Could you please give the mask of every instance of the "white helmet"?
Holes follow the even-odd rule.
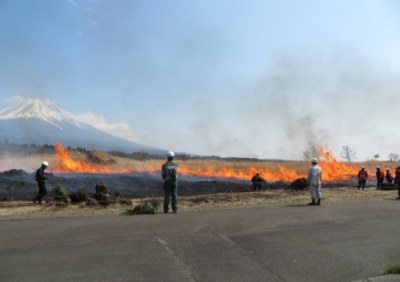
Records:
[[[42,164],[43,166],[48,167],[49,165],[50,164],[46,161],[43,161]]]
[[[173,151],[169,151],[168,150],[167,157],[174,157],[174,152]]]
[[[317,164],[318,162],[317,158],[312,158],[311,164],[312,163],[313,164]]]

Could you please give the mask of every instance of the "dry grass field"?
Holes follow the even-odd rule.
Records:
[[[50,154],[39,154],[27,156],[14,156],[0,155],[0,172],[12,169],[22,169],[28,172],[32,172],[39,167],[42,161],[46,160],[50,163],[49,172],[66,174],[79,172],[90,173],[159,173],[161,165],[165,160],[148,158],[138,159],[119,156],[105,152],[98,151],[84,152],[77,150],[65,151],[64,156],[60,153]],[[304,177],[309,164],[308,162],[294,161],[276,161],[242,160],[211,158],[198,158],[194,159],[177,157],[176,161],[180,164],[180,174],[186,176],[194,175],[199,178],[207,179],[211,177],[226,179],[231,178],[248,181],[256,171],[261,171],[262,175],[270,182],[279,181],[289,182],[299,177]],[[199,211],[209,209],[231,209],[264,206],[278,206],[305,205],[310,199],[307,191],[294,192],[286,189],[272,189],[259,192],[225,193],[212,193],[203,195],[180,197],[180,212]],[[113,214],[121,214],[127,206],[112,205],[107,207],[90,207],[78,204],[48,204],[37,206],[27,202],[0,202],[0,217],[17,216],[47,216]],[[353,202],[379,200],[390,200],[397,198],[397,191],[377,191],[373,186],[361,192],[353,187],[335,187],[323,189],[323,205],[328,205],[346,202]],[[358,163],[347,163],[334,161],[322,163],[324,172],[339,174],[346,171],[341,177],[350,184],[354,185],[359,167],[365,165],[373,180],[377,164],[383,168],[390,167],[393,172],[398,163],[373,161]],[[132,199],[133,206],[146,199]],[[161,198],[156,199],[161,203]]]
[[[213,209],[236,209],[260,207],[272,207],[305,206],[309,201],[309,195],[308,191],[299,191],[295,192],[287,189],[278,189],[258,192],[226,193],[179,197],[180,212],[198,212]],[[118,214],[122,214],[126,209],[131,208],[147,200],[156,200],[161,204],[163,198],[147,198],[145,199],[132,199],[132,206],[120,205],[110,205],[106,207],[98,206],[89,206],[82,204],[60,204],[55,203],[39,205],[35,205],[29,202],[18,201],[14,202],[0,202],[0,218],[20,217],[67,216],[85,216]],[[342,187],[338,188],[330,188],[322,189],[323,199],[321,207],[309,207],[312,208],[323,208],[324,205],[332,205],[344,203],[355,203],[369,201],[396,200],[397,194],[396,190],[385,191],[377,190],[371,187],[364,190],[358,190],[353,187]]]

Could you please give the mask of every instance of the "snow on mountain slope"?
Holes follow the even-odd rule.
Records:
[[[0,110],[0,120],[18,119],[20,118],[25,119],[36,118],[41,119],[61,129],[62,129],[61,125],[66,122],[68,123],[72,123],[79,127],[84,125],[74,118],[73,115],[65,111],[60,108],[55,104],[46,98],[30,98],[14,97],[9,101],[14,105]]]
[[[35,144],[39,145],[60,143],[64,146],[79,147],[84,147],[89,149],[116,150],[127,152],[147,152],[155,154],[160,154],[164,152],[163,150],[140,144],[112,135],[107,132],[100,130],[85,122],[79,120],[71,114],[65,111],[48,99],[15,97],[11,99],[12,106],[4,108],[0,108],[0,142],[4,140],[21,144]]]

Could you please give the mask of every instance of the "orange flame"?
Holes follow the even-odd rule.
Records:
[[[227,167],[226,162],[214,162],[213,164],[204,162],[193,165],[180,164],[179,169],[179,174],[183,175],[208,178],[220,178],[241,180],[245,180],[249,181],[257,172],[261,173],[262,177],[268,181],[274,182],[281,181],[292,181],[298,178],[306,177],[306,166],[302,163],[298,165],[296,170],[287,168],[279,164],[273,168],[262,168],[240,164],[231,167]],[[95,165],[82,161],[73,160],[70,156],[68,150],[64,148],[61,145],[57,144],[54,146],[57,153],[57,157],[60,161],[59,168],[54,170],[57,172],[92,173],[133,173],[133,169],[123,168],[111,168],[108,166]],[[323,171],[323,181],[331,182],[340,181],[346,181],[357,176],[358,170],[357,166],[337,161],[330,152],[326,151],[320,146],[320,160],[319,165]],[[143,164],[143,169],[135,171],[139,173],[160,173],[161,163],[159,166]]]
[[[323,181],[334,181],[347,180],[353,177],[357,176],[359,170],[357,166],[341,162],[339,162],[333,157],[331,153],[326,151],[320,146],[320,153],[323,159],[320,163],[323,173]]]
[[[54,171],[63,172],[86,173],[125,173],[132,172],[127,170],[121,171],[114,171],[107,167],[101,166],[95,166],[91,164],[81,161],[73,160],[69,155],[68,150],[64,148],[59,144],[55,144],[54,147],[57,153],[57,156],[60,162],[60,167]]]

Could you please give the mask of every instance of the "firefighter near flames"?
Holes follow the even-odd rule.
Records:
[[[253,191],[261,191],[262,187],[262,184],[266,182],[266,181],[261,175],[260,171],[257,171],[255,175],[253,176],[251,180],[252,184]]]
[[[380,166],[377,166],[376,169],[377,188],[377,190],[381,190],[382,188],[383,182],[385,178],[385,172],[382,170],[381,170]]]
[[[41,165],[39,169],[36,170],[35,179],[38,185],[38,189],[39,189],[37,196],[33,199],[33,202],[36,203],[42,204],[42,201],[43,199],[47,194],[46,182],[44,181],[48,180],[48,179],[45,174],[45,171],[49,165],[47,161],[44,161]]]
[[[321,167],[318,166],[318,160],[317,158],[313,158],[311,162],[311,165],[308,170],[307,175],[307,179],[309,183],[310,187],[310,190],[311,202],[307,204],[311,206],[316,205],[320,205],[321,203],[321,189],[322,175],[322,171]]]
[[[365,185],[368,178],[368,173],[365,167],[366,166],[362,166],[359,172],[358,173],[358,185],[357,189],[360,190],[362,188],[363,191],[365,189]]]
[[[161,169],[162,177],[164,181],[163,185],[164,193],[164,206],[163,204],[164,213],[168,213],[170,200],[171,200],[171,206],[174,213],[176,213],[178,209],[178,197],[177,193],[178,187],[178,175],[177,171],[178,167],[178,164],[174,162],[174,154],[171,150],[167,154],[167,162],[163,164]]]

